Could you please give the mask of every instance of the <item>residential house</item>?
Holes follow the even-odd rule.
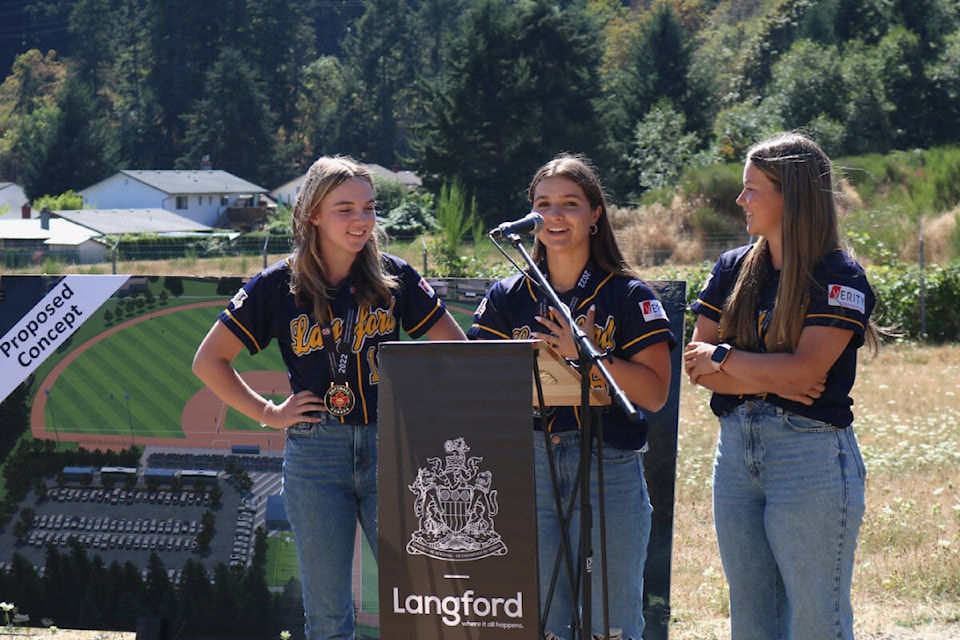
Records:
[[[0,253],[3,257],[2,263],[10,267],[21,267],[31,264],[39,264],[49,257],[65,262],[89,264],[105,261],[106,248],[100,240],[101,234],[68,220],[54,217],[48,212],[43,212],[40,218],[26,219],[21,218],[0,220]]]
[[[422,180],[411,171],[392,171],[378,164],[363,164],[376,178],[397,182],[406,186],[408,192],[422,186]],[[304,174],[271,191],[269,195],[276,203],[287,205],[292,207],[305,179]]]
[[[22,215],[22,207],[29,202],[23,190],[18,184],[10,182],[0,182],[0,220],[9,219],[19,219]]]
[[[209,227],[226,228],[231,226],[246,230],[266,220],[267,210],[265,199],[266,189],[221,170],[124,170],[79,192],[85,205],[97,209],[164,209]]]

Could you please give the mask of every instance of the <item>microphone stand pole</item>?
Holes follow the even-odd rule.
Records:
[[[552,305],[571,329],[578,352],[578,362],[581,384],[581,406],[583,418],[581,428],[580,491],[580,534],[581,556],[579,560],[582,579],[581,626],[579,638],[583,640],[592,636],[592,571],[593,565],[592,532],[592,509],[590,493],[590,470],[592,446],[595,431],[593,427],[594,412],[590,404],[590,375],[594,368],[600,372],[607,384],[614,401],[622,408],[631,421],[638,419],[640,414],[613,378],[603,361],[607,355],[599,352],[585,333],[574,321],[572,312],[561,300],[542,272],[523,246],[519,234],[510,232],[506,237],[521,255],[529,268],[529,276],[546,295]],[[609,638],[609,628],[604,635]],[[604,602],[606,605],[606,594],[604,589]]]

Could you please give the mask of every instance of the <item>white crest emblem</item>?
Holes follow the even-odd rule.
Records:
[[[235,309],[239,309],[241,307],[248,296],[246,291],[241,288],[237,292],[234,296],[231,301],[232,304]]]
[[[478,470],[482,457],[473,456],[468,459],[466,454],[470,449],[462,437],[444,442],[444,449],[448,455],[442,465],[440,458],[428,458],[429,468],[419,467],[416,480],[407,488],[417,496],[414,502],[414,511],[419,521],[418,529],[413,532],[406,548],[410,555],[420,554],[443,560],[476,560],[493,555],[506,555],[507,548],[494,528],[494,517],[498,514],[497,491],[492,488],[492,472]]]

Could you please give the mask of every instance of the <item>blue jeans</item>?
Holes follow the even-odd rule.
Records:
[[[354,610],[352,594],[352,571],[356,530],[358,520],[376,559],[377,550],[377,425],[314,424],[301,423],[288,428],[283,465],[283,495],[297,550],[305,614],[305,638],[310,640],[354,638]]]
[[[816,640],[853,638],[853,617],[850,596],[856,541],[865,510],[864,485],[866,472],[852,427],[842,428],[787,412],[766,402],[748,401],[720,418],[720,433],[714,468],[714,516],[721,557],[730,589],[731,633],[733,640]]]
[[[623,450],[605,446],[603,450],[603,476],[605,493],[607,578],[611,638],[640,640],[644,626],[642,612],[643,574],[650,534],[652,508],[643,471],[641,454],[637,451]],[[535,431],[533,435],[535,464],[540,607],[543,612],[561,544],[561,529],[557,513],[543,432]],[[581,452],[579,431],[553,433],[550,437],[562,506],[565,510],[575,489]],[[595,451],[591,468],[591,484],[593,568],[591,586],[591,610],[592,634],[605,636],[602,599],[600,523],[596,457]],[[564,640],[572,639],[573,599],[566,561],[562,559],[544,631]],[[578,499],[568,531],[574,571],[578,570],[580,524]]]

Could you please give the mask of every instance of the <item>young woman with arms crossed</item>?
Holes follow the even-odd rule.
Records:
[[[794,640],[853,639],[853,618],[850,596],[856,542],[864,511],[865,469],[853,430],[850,392],[855,378],[858,348],[869,340],[875,347],[878,335],[868,321],[876,300],[861,266],[841,248],[831,164],[818,145],[803,135],[787,132],[751,147],[743,172],[743,189],[737,200],[746,215],[747,232],[760,238],[753,244],[726,252],[719,259],[692,309],[697,315],[693,337],[683,356],[689,380],[713,391],[711,407],[721,423],[713,479],[714,518],[722,562],[730,588],[731,632],[735,640]]]

